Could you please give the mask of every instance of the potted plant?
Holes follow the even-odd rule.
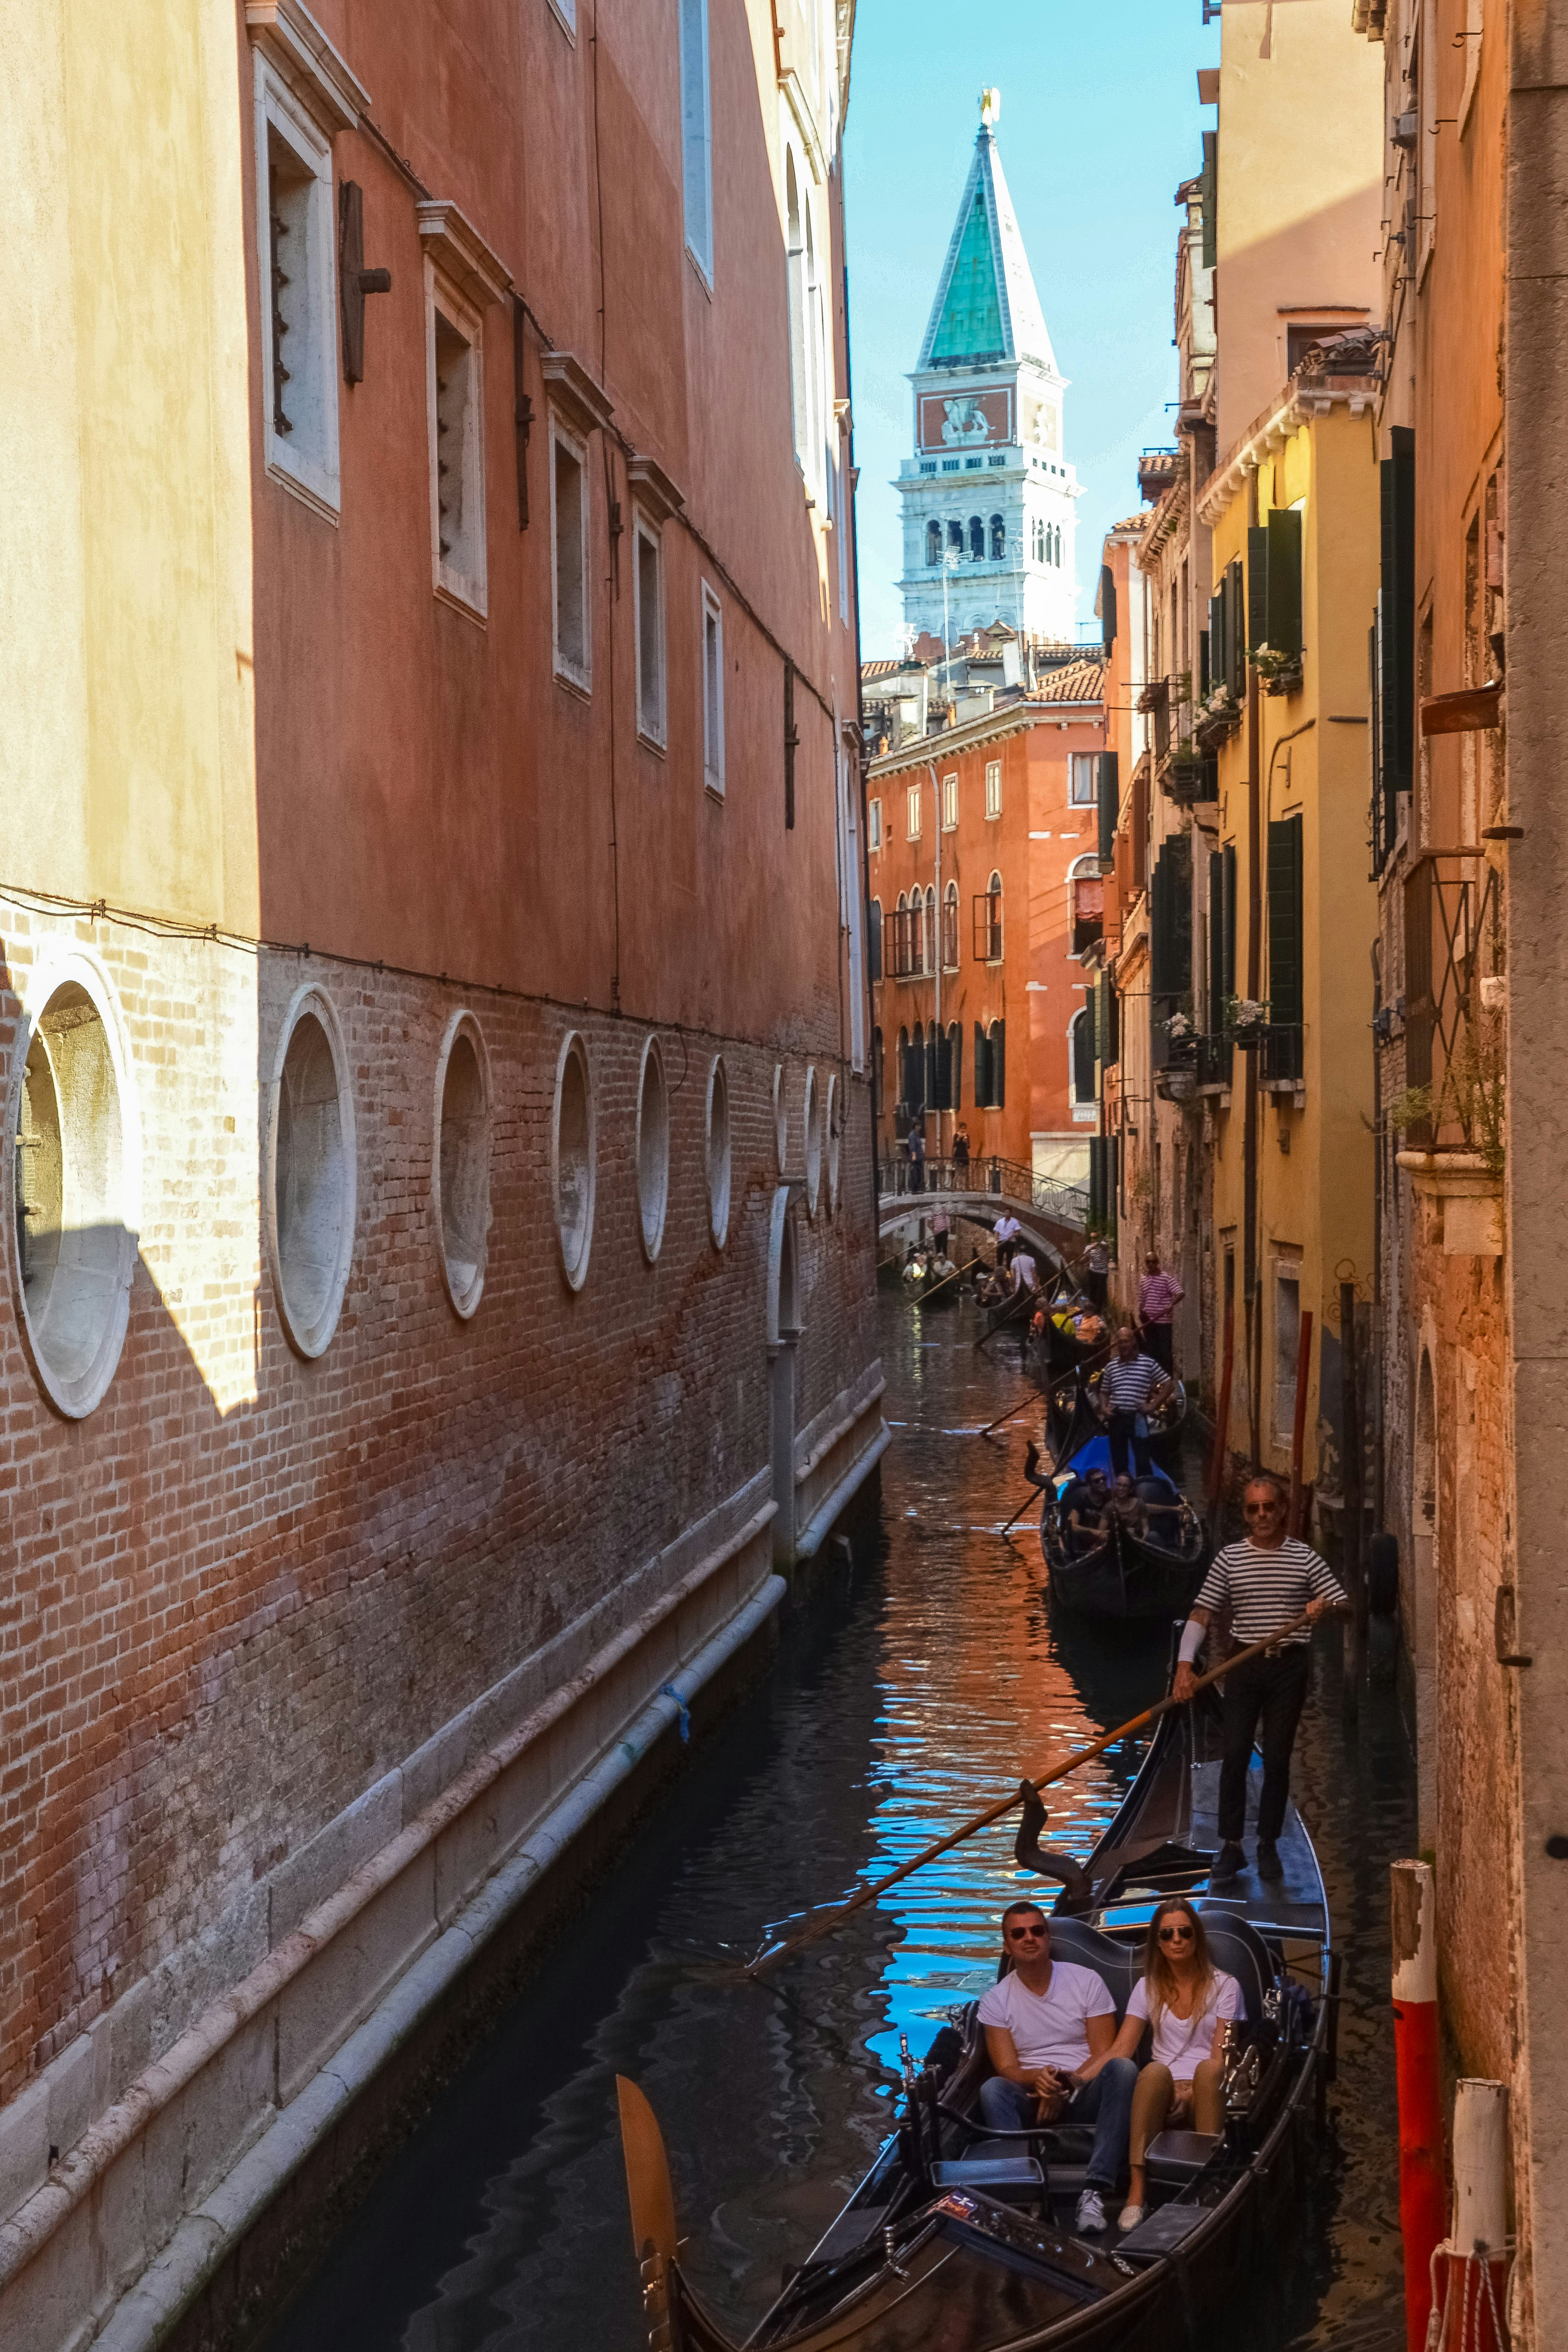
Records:
[[[1300,690],[1303,680],[1303,657],[1300,652],[1281,652],[1261,646],[1249,650],[1247,656],[1249,665],[1258,676],[1266,693],[1272,696],[1291,694]]]
[[[1245,1050],[1252,1050],[1261,1045],[1268,1032],[1270,1007],[1268,1000],[1251,1000],[1232,996],[1226,1002],[1224,1034]]]

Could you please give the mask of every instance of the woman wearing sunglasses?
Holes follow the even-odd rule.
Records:
[[[1185,1898],[1175,1898],[1156,1911],[1147,1930],[1143,1977],[1133,1990],[1112,2055],[1129,2059],[1137,2050],[1146,2022],[1153,2029],[1153,2059],[1139,2071],[1132,2102],[1129,2153],[1131,2185],[1118,2226],[1127,2231],[1144,2219],[1146,2151],[1150,2141],[1169,2123],[1216,2135],[1223,2129],[1221,2049],[1225,2024],[1243,2013],[1238,1980],[1212,1964],[1200,1916]]]

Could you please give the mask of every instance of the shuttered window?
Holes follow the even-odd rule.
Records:
[[[1155,859],[1151,887],[1151,992],[1154,998],[1184,996],[1191,989],[1191,854],[1188,835],[1167,838]],[[1162,1020],[1175,1008],[1168,1004],[1155,1007],[1155,1017]]]
[[[1119,811],[1119,755],[1113,751],[1099,756],[1098,831],[1098,854],[1103,864],[1110,865],[1114,857],[1114,839]]]
[[[873,899],[870,908],[868,931],[868,958],[870,980],[874,983],[883,980],[883,911],[880,901]]]
[[[1214,131],[1202,133],[1202,169],[1200,185],[1202,224],[1201,262],[1204,268],[1212,270],[1217,265],[1218,136]]]
[[[1414,741],[1415,659],[1415,437],[1410,428],[1394,427],[1391,435],[1392,455],[1380,463],[1381,572],[1376,620],[1375,667],[1380,784],[1375,818],[1377,862],[1380,867],[1391,852],[1397,830],[1398,795],[1412,789]]]
[[[1295,509],[1275,509],[1268,517],[1267,532],[1268,548],[1265,638],[1270,648],[1277,653],[1298,654],[1301,652],[1302,554],[1301,513]]]
[[[1265,525],[1249,527],[1247,534],[1247,642],[1255,648],[1267,643],[1268,529]]]
[[[1268,829],[1269,1015],[1270,1033],[1267,1075],[1282,1079],[1301,1076],[1301,1029],[1303,1008],[1302,822],[1300,814],[1283,820],[1270,822]]]
[[[977,1020],[974,1025],[974,1103],[977,1109],[985,1108],[990,1103],[990,1059],[989,1044],[985,1028]]]
[[[989,1081],[991,1107],[1005,1108],[1006,1058],[1005,1035],[1005,1021],[998,1020],[990,1024],[988,1043],[989,1050]]]
[[[1094,1066],[1095,1063],[1093,999],[1092,994],[1073,1022],[1071,1034],[1071,1085],[1074,1101],[1081,1103],[1092,1101],[1095,1097]]]
[[[1103,649],[1108,653],[1114,644],[1117,634],[1117,602],[1114,578],[1110,567],[1103,564],[1100,578],[1100,612]]]
[[[1119,1006],[1116,992],[1109,975],[1103,974],[1097,985],[1094,1012],[1096,1055],[1103,1067],[1113,1066],[1119,1061]]]
[[[1224,846],[1222,991],[1223,996],[1228,997],[1236,993],[1238,961],[1238,861],[1234,843]]]

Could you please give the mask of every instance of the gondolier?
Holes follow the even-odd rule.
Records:
[[[1307,1689],[1312,1626],[1284,1636],[1284,1630],[1305,1613],[1314,1622],[1324,1613],[1347,1606],[1347,1596],[1323,1560],[1306,1543],[1284,1534],[1290,1498],[1282,1482],[1265,1473],[1249,1481],[1242,1496],[1248,1535],[1216,1554],[1184,1630],[1174,1689],[1178,1699],[1189,1696],[1195,1678],[1192,1662],[1215,1612],[1228,1606],[1234,1640],[1243,1647],[1281,1633],[1279,1649],[1228,1674],[1223,1684],[1224,1738],[1218,1818],[1221,1843],[1214,1877],[1232,1877],[1246,1867],[1244,1836],[1248,1780],[1254,1738],[1261,1726],[1263,1780],[1257,1817],[1257,1869],[1266,1878],[1282,1874],[1277,1843],[1285,1818],[1293,1742]]]
[[[1139,1477],[1148,1477],[1152,1469],[1145,1417],[1149,1406],[1161,1404],[1171,1391],[1172,1381],[1165,1368],[1152,1357],[1139,1351],[1135,1334],[1130,1326],[1123,1326],[1116,1334],[1115,1351],[1100,1376],[1098,1409],[1107,1426],[1113,1474],[1126,1474],[1130,1449]]]

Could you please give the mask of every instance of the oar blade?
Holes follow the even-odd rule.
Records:
[[[640,2263],[653,2254],[666,2263],[674,2258],[677,2242],[674,2194],[662,2133],[652,2106],[637,2084],[618,2074],[616,2084],[634,2249]]]

